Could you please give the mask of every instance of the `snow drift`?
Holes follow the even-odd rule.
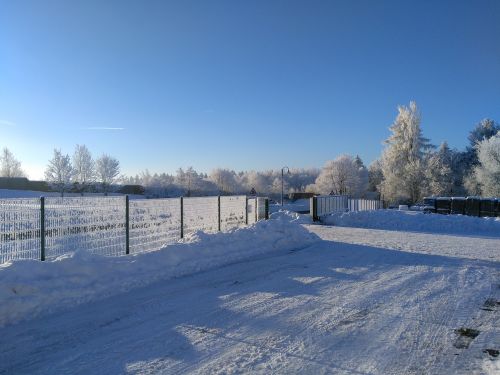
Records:
[[[239,261],[253,256],[278,250],[285,251],[303,248],[318,240],[317,236],[309,232],[300,225],[301,220],[297,214],[282,212],[271,215],[271,220],[259,222],[252,226],[214,234],[196,232],[178,243],[164,247],[160,251],[120,257],[107,257],[90,254],[84,250],[66,254],[50,262],[42,262],[34,260],[21,260],[6,263],[0,266],[0,326],[31,318],[39,314],[52,312],[89,301],[100,299],[161,280],[182,276]]]
[[[420,232],[487,236],[500,237],[500,218],[484,218],[456,215],[425,214],[421,212],[386,210],[378,210],[374,211],[364,211],[340,213],[335,213],[321,219],[324,224],[349,227]]]

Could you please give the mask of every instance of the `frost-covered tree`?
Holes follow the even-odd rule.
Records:
[[[178,168],[177,174],[175,178],[175,182],[180,186],[183,192],[183,195],[192,196],[194,192],[199,192],[202,178],[196,171],[193,167],[188,167],[185,172],[182,168]]]
[[[103,192],[107,195],[111,186],[119,175],[120,171],[119,161],[108,155],[104,154],[96,160],[95,165],[95,170],[97,179],[102,185]]]
[[[365,193],[368,189],[369,183],[369,174],[368,170],[365,166],[361,158],[360,158],[358,154],[354,159],[354,162],[358,169],[359,179],[359,183],[355,195],[362,197],[363,197]]]
[[[9,149],[5,147],[2,151],[0,158],[0,177],[24,177],[25,174],[21,167],[21,162],[17,160]]]
[[[235,172],[227,169],[216,168],[211,172],[209,176],[209,180],[213,182],[217,187],[219,194],[228,194],[235,193],[238,189],[237,176]]]
[[[61,150],[54,149],[53,156],[49,162],[47,167],[45,171],[45,179],[55,187],[56,187],[63,197],[65,191],[67,190],[72,180],[74,172],[69,155],[62,154]]]
[[[317,179],[315,185],[317,191],[323,194],[328,194],[332,193],[336,194],[359,195],[362,184],[360,170],[354,158],[349,155],[341,155],[334,160],[326,162]]]
[[[475,179],[480,186],[481,192],[483,196],[489,196],[500,197],[500,131],[495,136],[485,139],[477,144],[477,152],[479,161],[479,165],[476,166],[474,170]]]
[[[440,196],[448,196],[452,195],[454,182],[452,167],[452,161],[453,155],[447,143],[443,142],[437,151],[430,153],[427,159],[425,171],[424,175],[425,175],[427,185],[426,192],[427,195]]]
[[[384,179],[381,185],[381,192],[387,200],[394,202],[415,202],[420,199],[422,191],[422,183],[424,176],[424,153],[432,148],[427,139],[423,137],[420,125],[421,121],[421,116],[415,102],[410,102],[410,106],[398,106],[398,114],[394,122],[390,127],[391,135],[385,142],[387,146],[384,151],[381,160]]]
[[[82,194],[86,191],[89,185],[94,182],[95,178],[95,165],[93,159],[89,150],[85,145],[76,145],[73,157],[74,178],[72,179],[79,185],[78,188]]]
[[[462,169],[464,177],[468,177],[468,182],[471,182],[471,175],[474,171],[474,167],[478,164],[477,145],[481,142],[490,138],[500,131],[500,124],[491,119],[486,118],[477,123],[473,130],[469,132],[468,138],[469,144],[463,154],[462,161],[463,162]]]
[[[383,180],[383,176],[382,165],[381,160],[377,159],[370,164],[368,171],[368,176],[369,180],[368,189],[371,192],[375,192],[380,190],[380,186]]]

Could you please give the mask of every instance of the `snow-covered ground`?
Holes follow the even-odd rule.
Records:
[[[0,269],[2,291],[0,306],[28,299],[44,306],[38,295],[48,298],[58,307],[51,315],[45,307],[38,311],[32,307],[23,317],[31,319],[11,324],[19,315],[0,330],[0,374],[120,374],[183,373],[428,374],[500,374],[500,362],[495,355],[500,342],[500,239],[493,236],[488,225],[464,236],[442,235],[438,228],[422,233],[389,230],[390,220],[384,230],[309,225],[309,218],[276,213],[273,220],[229,234],[199,235],[184,244],[174,245],[175,260],[185,248],[188,253],[176,263],[168,255],[169,247],[157,253],[112,259],[90,258],[78,254],[52,263],[16,262]],[[255,234],[264,229],[281,231],[260,241]],[[188,265],[198,256],[211,258],[198,267]],[[57,295],[64,290],[73,290],[68,300]],[[30,290],[9,291],[9,286],[23,286]],[[102,285],[107,283],[119,290],[112,292]],[[24,276],[25,269],[36,271],[32,276]],[[217,255],[212,258],[209,248],[215,249]],[[423,221],[432,215],[422,215]],[[165,276],[160,272],[165,264]],[[83,294],[81,301],[74,297]]]
[[[336,226],[366,228],[413,232],[441,233],[463,235],[500,237],[500,218],[485,218],[457,215],[425,214],[421,212],[390,210],[379,210],[375,211],[364,211],[340,213],[334,213],[321,219],[322,223]]]
[[[285,199],[283,207],[279,203],[279,202],[274,204],[270,204],[270,211],[273,212],[277,212],[281,210],[287,210],[293,212],[300,212],[302,213],[309,212],[310,208],[310,200],[308,199],[298,199],[294,201],[286,200]]]

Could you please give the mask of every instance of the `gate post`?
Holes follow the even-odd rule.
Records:
[[[130,254],[130,250],[129,231],[130,222],[129,215],[129,197],[127,194],[125,197],[125,210],[126,228],[125,226],[126,231],[125,235],[126,245],[126,255],[128,255]]]
[[[311,197],[310,200],[310,214],[312,217],[313,221],[319,221],[319,218],[317,214],[317,197]]]
[[[218,230],[220,233],[221,229],[221,198],[219,194],[218,199]]]
[[[43,197],[40,197],[40,246],[41,250],[40,259],[41,261],[45,261],[45,244],[46,246],[45,239],[45,197],[41,196]]]
[[[245,224],[248,225],[248,198],[249,197],[245,196]]]

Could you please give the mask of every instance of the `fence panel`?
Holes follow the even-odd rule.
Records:
[[[258,197],[257,200],[257,220],[265,220],[266,218],[266,202],[267,198]]]
[[[238,227],[244,226],[246,222],[246,204],[247,196],[222,196],[221,199],[221,230],[225,230],[233,228]]]
[[[184,226],[184,234],[194,232],[200,230],[210,233],[216,232],[218,229],[218,197],[192,197],[192,198],[183,198],[184,204],[184,216],[183,220]]]
[[[258,220],[257,198],[248,198],[247,201],[247,215],[248,219],[247,223],[250,225],[256,223]]]
[[[79,197],[60,198],[46,197],[45,209],[46,258],[50,259],[71,251],[84,250],[101,255],[114,256],[125,254],[125,201],[123,197],[95,197],[91,198]]]
[[[107,256],[120,256],[126,254],[127,240],[127,201],[125,197],[46,197],[43,212],[40,199],[0,199],[0,263],[18,259],[42,259],[42,237],[45,245],[45,259],[53,259],[58,256],[77,250],[83,250]],[[210,232],[245,226],[247,222],[251,224],[268,216],[268,202],[266,198],[249,198],[245,196],[220,197],[220,207],[218,197],[183,198],[183,208],[181,212],[181,199],[130,200],[128,204],[128,229],[129,249],[132,254],[157,250],[167,244],[175,242],[181,237],[181,222],[184,234],[198,230]],[[44,214],[45,236],[41,236],[42,211]]]
[[[40,199],[0,199],[0,264],[10,260],[25,259],[40,259]]]
[[[317,216],[322,216],[331,213],[337,212],[341,212],[345,211],[349,209],[349,204],[348,197],[339,195],[335,196],[333,195],[331,196],[319,196],[315,197],[317,200]]]
[[[180,228],[181,222],[180,199],[176,198],[168,199],[136,200],[130,200],[129,222],[130,228],[130,253],[133,254],[158,250],[167,244],[173,243],[179,240],[180,236]]]

